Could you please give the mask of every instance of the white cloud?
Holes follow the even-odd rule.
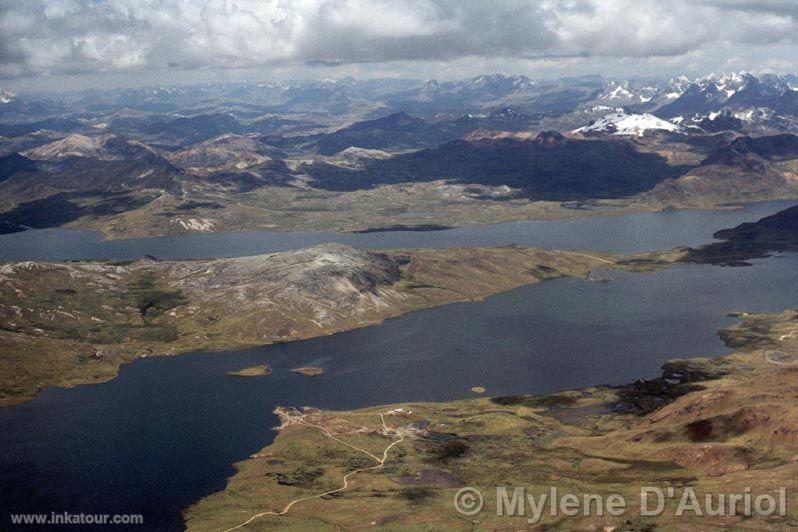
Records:
[[[0,0],[0,78],[81,73],[116,73],[226,69],[309,64],[342,64],[429,61],[434,62],[458,61],[468,57],[543,61],[547,58],[591,56],[613,61],[629,58],[688,57],[701,50],[774,45],[795,46],[798,24],[796,3],[779,0],[693,0],[509,0],[498,2],[463,0],[171,0]]]

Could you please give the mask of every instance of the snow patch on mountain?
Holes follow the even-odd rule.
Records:
[[[733,113],[734,117],[749,123],[762,122],[772,120],[776,118],[776,114],[772,109],[765,107],[756,107],[754,108],[741,109]]]
[[[581,127],[572,131],[575,133],[603,133],[616,135],[637,136],[643,136],[645,132],[653,130],[660,131],[666,131],[676,133],[684,133],[683,129],[679,125],[660,119],[653,115],[647,113],[641,114],[629,114],[622,112],[607,115],[586,126]]]
[[[115,136],[111,135],[100,135],[91,137],[79,134],[71,134],[63,138],[21,153],[30,159],[39,160],[59,159],[69,157],[88,157],[97,156],[101,150],[104,143]]]
[[[10,103],[16,99],[16,95],[4,88],[0,87],[0,104],[5,104]]]
[[[610,100],[615,99],[627,99],[633,97],[633,94],[623,85],[618,85],[613,88],[608,94],[606,94],[605,98]]]

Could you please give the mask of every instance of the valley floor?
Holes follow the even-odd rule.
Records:
[[[193,233],[258,230],[273,231],[331,231],[350,232],[398,229],[423,230],[529,220],[558,220],[631,214],[676,209],[733,209],[744,202],[787,199],[794,199],[796,195],[788,191],[781,194],[765,193],[755,196],[739,198],[739,202],[718,198],[693,197],[667,200],[644,196],[621,199],[597,199],[567,202],[530,200],[516,197],[505,187],[470,186],[436,182],[389,185],[349,192],[336,192],[306,188],[264,187],[242,194],[213,193],[206,190],[189,190],[181,196],[166,194],[138,199],[138,193],[116,198],[70,197],[74,210],[90,213],[73,219],[66,219],[51,225],[100,231],[109,239],[146,237]],[[110,215],[95,213],[113,206],[115,201],[140,205],[125,208]],[[48,199],[41,199],[39,210],[50,210]]]
[[[245,194],[234,195],[192,191],[185,197],[164,195],[140,207],[112,216],[85,216],[64,224],[68,227],[101,231],[107,238],[130,238],[201,232],[256,230],[281,231],[333,231],[350,232],[404,228],[413,229],[459,227],[512,221],[573,219],[587,216],[630,214],[659,209],[656,205],[636,204],[628,200],[599,200],[582,203],[574,202],[533,201],[512,197],[509,189],[449,184],[439,182],[387,185],[371,189],[347,192],[281,187],[264,187]]]

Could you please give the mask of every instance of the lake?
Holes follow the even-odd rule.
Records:
[[[462,303],[415,312],[369,327],[309,340],[222,353],[199,352],[173,357],[149,357],[123,366],[118,377],[110,382],[67,389],[47,388],[27,403],[0,411],[0,514],[30,512],[143,513],[146,524],[136,530],[182,530],[180,511],[203,496],[224,488],[226,478],[233,473],[232,463],[246,458],[272,440],[276,406],[312,406],[340,409],[399,402],[469,397],[471,386],[486,386],[488,395],[540,393],[600,384],[617,384],[659,375],[661,363],[674,357],[715,356],[728,352],[715,331],[735,322],[725,315],[732,310],[779,311],[798,303],[798,254],[786,254],[755,261],[752,267],[728,268],[705,265],[682,265],[654,273],[600,272],[613,282],[593,283],[577,279],[559,279],[502,293],[478,302]],[[609,232],[601,241],[608,246],[645,246],[645,233],[654,231],[653,239],[697,243],[688,228],[673,222],[671,214],[691,224],[700,218],[707,221],[695,229],[703,235],[730,224],[719,219],[759,218],[758,210],[717,213],[667,213],[622,221],[616,231],[608,231],[619,218],[592,218]],[[236,378],[226,373],[265,362],[274,369],[270,377]],[[311,379],[289,372],[300,365],[320,365],[327,372]],[[423,242],[429,233],[387,237]],[[571,233],[548,225],[567,242],[578,243]],[[619,235],[636,228],[636,232],[625,245]],[[195,253],[196,242],[175,253]],[[667,237],[658,235],[665,226],[674,233]],[[471,228],[479,236],[487,229]],[[585,225],[579,238],[588,238]]]
[[[775,213],[796,204],[796,201],[770,201],[750,204],[740,209],[716,211],[689,210],[656,212],[631,215],[591,217],[573,220],[511,222],[435,231],[395,231],[368,233],[246,231],[229,233],[198,233],[163,237],[105,240],[96,232],[67,229],[43,229],[0,235],[0,261],[106,259],[128,260],[150,255],[163,259],[187,259],[240,256],[290,250],[322,243],[337,242],[367,249],[412,248],[444,248],[462,246],[494,246],[512,244],[551,248],[602,251],[628,254],[637,252],[669,249],[679,246],[696,246],[710,241],[714,232]]]
[[[731,310],[773,311],[795,306],[798,297],[798,254],[756,261],[753,267],[739,268],[687,265],[652,274],[610,273],[613,283],[592,283],[575,279],[561,279],[513,290],[475,303],[463,303],[416,312],[370,327],[310,340],[223,353],[199,353],[170,357],[151,357],[123,366],[117,379],[101,384],[66,389],[48,388],[27,404],[0,410],[0,513],[46,511],[144,513],[147,529],[181,530],[180,510],[205,495],[223,488],[233,462],[246,458],[272,440],[277,419],[271,414],[275,406],[315,406],[340,409],[403,401],[452,399],[468,396],[470,386],[486,386],[489,395],[540,393],[603,383],[616,384],[658,375],[660,365],[669,358],[724,354],[726,350],[716,335],[716,329],[734,322],[724,315]],[[266,362],[274,369],[272,375],[259,378],[232,377],[226,372]],[[301,365],[321,365],[327,372],[313,379],[294,374],[288,370]]]

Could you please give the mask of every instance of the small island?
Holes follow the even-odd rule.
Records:
[[[320,375],[324,372],[323,368],[316,366],[304,366],[306,367],[301,367],[293,369],[290,371],[306,376],[316,376]]]
[[[271,369],[267,364],[262,364],[227,373],[228,375],[245,377],[266,376],[271,375]]]

